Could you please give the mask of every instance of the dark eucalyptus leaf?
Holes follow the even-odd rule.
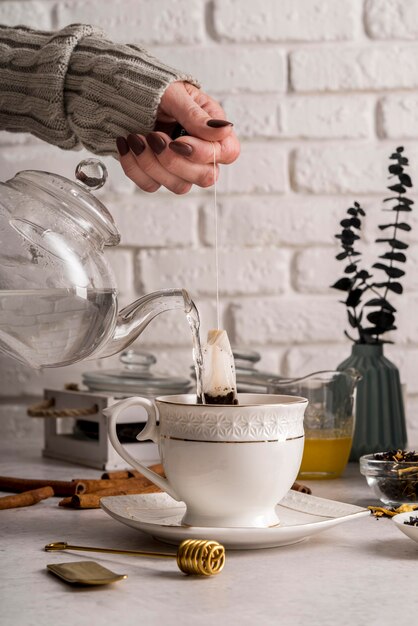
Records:
[[[358,210],[354,208],[349,208],[347,211],[348,214],[350,215],[357,216],[358,212]]]
[[[346,218],[340,221],[340,225],[344,228],[350,228],[351,224],[351,218]]]
[[[349,252],[345,251],[338,254],[337,254],[335,258],[338,260],[343,260],[348,257],[348,253]]]
[[[393,314],[389,312],[382,310],[377,311],[373,311],[366,316],[369,322],[377,326],[386,330],[393,326],[395,318]]]
[[[362,289],[353,289],[349,294],[345,304],[348,308],[349,307],[355,308],[359,303],[360,302],[363,291]]]
[[[410,206],[414,204],[414,201],[405,197],[402,197],[400,198],[396,196],[394,197],[390,197],[383,200],[383,202],[393,201],[395,200],[397,201],[401,204],[408,206]]]
[[[391,278],[400,278],[405,275],[405,271],[395,267],[391,267],[386,271],[387,275]]]
[[[395,226],[399,229],[404,231],[409,232],[413,229],[412,228],[409,224],[403,222],[401,222],[397,224],[393,224],[393,226]]]
[[[376,283],[375,286],[377,288],[386,288],[391,291],[398,294],[402,294],[403,292],[403,288],[401,284],[397,282],[386,282],[382,283]]]
[[[412,210],[409,206],[403,205],[397,205],[391,208],[392,211],[401,212],[411,212]]]
[[[402,173],[403,172],[403,168],[401,165],[397,164],[391,164],[388,168],[388,170],[391,174],[398,175]]]
[[[416,203],[415,202],[415,201],[410,199],[406,197],[402,198],[399,198],[399,203],[402,204],[406,205],[411,206]]]
[[[404,148],[403,146],[399,146],[398,148],[397,146],[396,152],[398,153],[402,153],[404,152]]]
[[[406,262],[406,255],[403,253],[399,252],[395,252],[391,251],[393,252],[388,252],[384,254],[379,256],[379,258],[396,261],[399,262]]]
[[[375,263],[372,267],[385,271],[387,275],[391,278],[399,278],[405,275],[405,271],[402,270],[398,268],[388,266],[384,264],[380,263]]]
[[[353,273],[356,271],[357,267],[355,263],[352,263],[346,267],[344,271],[344,273],[348,274]]]
[[[399,175],[399,177],[400,183],[405,187],[413,187],[411,179],[409,175],[405,173],[403,173]]]
[[[357,278],[364,281],[365,280],[372,277],[366,270],[361,270],[356,274],[356,278]]]
[[[384,298],[373,298],[365,303],[364,306],[382,307],[383,309],[393,313],[397,312],[396,311],[396,309]]]
[[[396,239],[392,239],[390,242],[391,247],[397,249],[401,249],[405,250],[405,249],[409,248],[409,244],[407,244]]]
[[[402,194],[406,192],[406,188],[402,185],[400,184],[397,184],[386,187],[388,188],[388,189],[397,193]]]
[[[392,223],[384,225],[379,225],[379,230],[384,230],[390,227],[394,227],[404,231],[408,232],[412,229],[410,225],[406,223],[401,222],[399,223]]]
[[[351,230],[347,229],[343,229],[343,230],[340,236],[342,243],[346,245],[351,245],[355,242],[354,241],[359,239],[359,236],[352,232]]]
[[[371,266],[377,269],[382,269],[380,270],[386,271],[391,268],[388,266],[382,263],[376,263]]]
[[[410,246],[396,239],[376,239],[376,242],[388,243],[392,248],[401,249],[406,249]]]
[[[356,217],[352,217],[350,220],[351,225],[353,228],[360,229],[361,227],[361,221],[360,219]]]
[[[343,291],[349,291],[351,288],[353,282],[352,279],[351,279],[347,277],[343,277],[331,286],[331,288],[337,289]]]

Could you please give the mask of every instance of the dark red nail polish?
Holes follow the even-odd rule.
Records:
[[[146,147],[144,142],[138,136],[131,134],[127,136],[127,142],[129,146],[129,147],[136,156],[138,156],[144,151],[145,147]]]
[[[211,119],[207,121],[207,125],[210,127],[215,128],[219,128],[227,126],[232,126],[234,125],[230,122],[226,120],[215,119]]]
[[[148,143],[151,149],[154,153],[158,155],[163,152],[167,145],[164,139],[157,133],[150,132],[146,137]]]
[[[116,146],[118,151],[121,156],[125,156],[129,151],[129,146],[125,138],[121,136],[116,138]]]
[[[182,156],[189,156],[193,153],[193,149],[192,146],[186,143],[180,142],[172,142],[169,144],[169,148],[174,152]]]

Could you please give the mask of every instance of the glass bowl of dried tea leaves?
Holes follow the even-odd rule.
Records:
[[[404,534],[410,538],[418,543],[418,511],[415,513],[404,513],[396,515],[392,518],[393,521]]]
[[[418,453],[410,451],[400,450],[390,450],[388,451],[365,455],[360,458],[360,473],[365,476],[368,484],[373,490],[375,494],[384,504],[392,506],[398,506],[402,504],[418,504]]]

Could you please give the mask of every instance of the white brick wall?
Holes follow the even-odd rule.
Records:
[[[351,40],[360,27],[359,11],[361,11],[361,3],[356,0],[303,0],[259,0],[255,2],[236,0],[215,0],[214,5],[214,29],[220,40],[235,42],[251,42],[310,41]]]
[[[62,0],[7,0],[0,3],[0,22],[53,30],[71,22],[90,22],[107,31],[112,40],[141,43],[162,59],[192,74],[223,104],[242,141],[242,154],[237,163],[222,169],[218,190],[219,208],[222,321],[234,341],[259,350],[263,354],[262,368],[293,375],[336,366],[351,350],[342,332],[347,326],[340,294],[328,288],[344,269],[334,260],[338,223],[353,200],[359,200],[368,212],[363,231],[364,261],[375,260],[377,227],[387,216],[380,211],[385,194],[387,157],[395,146],[404,144],[413,164],[411,174],[418,185],[418,43],[418,0],[128,0],[100,1]],[[187,196],[175,197],[163,190],[154,195],[141,194],[124,176],[116,160],[105,159],[110,171],[109,184],[99,195],[111,210],[122,234],[121,247],[106,252],[117,278],[123,305],[147,291],[163,287],[186,286],[198,302],[205,330],[215,323],[212,190],[195,189]],[[410,243],[404,294],[393,302],[399,311],[393,345],[384,350],[400,366],[402,379],[408,386],[408,424],[418,442],[418,384],[415,374],[418,364],[418,212],[409,218],[414,230],[407,236]],[[71,176],[76,164],[86,153],[64,153],[29,136],[0,132],[0,178],[4,180],[20,169],[36,167]],[[160,370],[186,374],[192,358],[188,329],[181,314],[173,313],[158,317],[135,346],[157,353]],[[0,397],[39,394],[44,387],[78,379],[85,369],[117,366],[117,357],[105,362],[89,362],[62,369],[34,372],[1,356]]]
[[[149,0],[115,0],[104,2],[100,0],[70,0],[57,2],[57,26],[61,28],[75,21],[93,24],[105,30],[113,40],[127,43],[134,42],[140,42],[145,45],[158,43],[169,44],[185,44],[202,43],[205,38],[204,15],[204,2],[200,0],[192,2],[188,0]]]

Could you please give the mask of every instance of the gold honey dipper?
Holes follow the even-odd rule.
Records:
[[[46,545],[44,549],[48,551],[74,550],[89,551],[145,557],[168,558],[176,558],[177,564],[180,570],[185,574],[196,575],[211,576],[220,573],[224,566],[225,560],[225,548],[217,542],[212,540],[185,539],[179,546],[176,554],[155,552],[124,550],[106,548],[71,545],[63,541],[55,542]]]

